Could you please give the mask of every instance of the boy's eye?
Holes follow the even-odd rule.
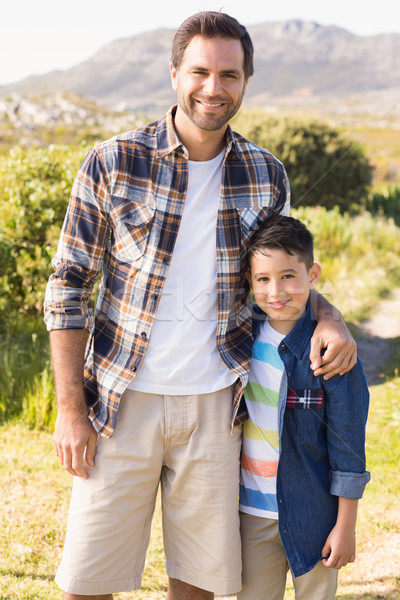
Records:
[[[263,277],[261,277],[257,280],[262,282],[269,281],[269,278],[265,276]]]
[[[286,279],[292,278],[295,276],[292,274],[286,274],[281,278]]]

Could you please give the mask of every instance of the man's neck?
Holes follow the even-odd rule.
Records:
[[[226,130],[229,125],[225,125],[224,128],[214,131],[202,130],[191,122],[178,106],[175,116],[174,123],[175,129],[180,140],[188,151],[190,160],[195,161],[206,161],[215,158],[224,148],[226,141]]]

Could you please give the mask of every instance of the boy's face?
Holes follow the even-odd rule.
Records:
[[[265,254],[257,253],[251,258],[250,266],[251,270],[248,279],[254,293],[256,303],[269,317],[269,322],[277,331],[286,334],[292,329],[305,310],[310,290],[318,280],[321,272],[319,265],[315,263],[308,270],[304,262],[300,261],[297,255],[291,255],[279,249],[266,249]]]

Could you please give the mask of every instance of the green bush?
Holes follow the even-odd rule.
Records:
[[[322,207],[316,208],[302,207],[292,211],[292,215],[305,223],[313,234],[316,260],[322,266],[322,275],[317,287],[342,313],[347,321],[352,321],[358,324],[370,315],[377,301],[400,283],[400,230],[393,221],[384,217],[376,217],[365,211],[351,218],[348,213],[340,214],[338,207],[330,211]]]
[[[13,149],[7,155],[0,158],[0,177],[2,184],[0,191],[0,279],[1,286],[0,301],[0,326],[10,311],[34,314],[41,310],[46,282],[51,271],[51,260],[55,251],[60,230],[64,217],[75,173],[86,151],[85,147],[73,148],[51,146],[47,148],[27,151],[20,148]]]
[[[373,170],[362,149],[354,142],[345,138],[339,131],[322,122],[286,116],[280,118],[258,110],[241,112],[234,120],[234,129],[258,145],[269,150],[283,162],[289,177],[292,195],[292,206],[325,206],[328,210],[337,206],[343,212],[361,203],[367,194],[368,187],[371,183]]]
[[[388,187],[385,190],[373,192],[367,197],[365,204],[365,208],[374,215],[379,215],[393,218],[396,224],[400,227],[400,186]]]

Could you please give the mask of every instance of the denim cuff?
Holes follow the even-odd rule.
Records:
[[[369,481],[371,477],[368,471],[361,473],[344,472],[336,471],[331,471],[331,480],[330,491],[331,495],[353,499],[360,499],[362,496],[366,485]]]

